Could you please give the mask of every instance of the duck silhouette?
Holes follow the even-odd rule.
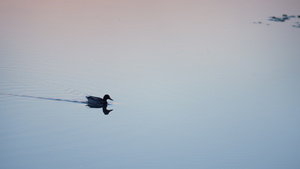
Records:
[[[108,99],[113,101],[107,93],[103,98],[92,96],[88,96],[86,97],[88,101],[87,100],[87,104],[92,105],[99,105],[108,104],[107,101]]]
[[[112,110],[107,110],[108,101],[107,103],[107,101],[108,99],[113,101],[107,93],[103,98],[92,96],[88,96],[86,97],[88,101],[86,102],[88,107],[93,108],[102,108],[104,114],[107,115],[113,110],[111,109]]]

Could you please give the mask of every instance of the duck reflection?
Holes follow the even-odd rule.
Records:
[[[88,96],[86,97],[88,101],[86,102],[88,107],[93,108],[102,108],[103,113],[106,115],[107,115],[114,109],[108,110],[107,107],[108,103],[107,100],[111,100],[113,101],[107,93],[103,98],[92,96]]]
[[[108,104],[98,105],[97,106],[93,105],[87,104],[88,107],[93,108],[102,108],[103,113],[106,115],[107,115],[112,111],[114,110],[112,109],[108,110],[107,107]]]

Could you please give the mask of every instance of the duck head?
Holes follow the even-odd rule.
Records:
[[[108,99],[113,101],[113,98],[112,100],[108,94],[106,94],[106,96],[105,94],[103,98],[106,102],[107,99],[108,101]]]

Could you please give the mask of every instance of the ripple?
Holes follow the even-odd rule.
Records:
[[[68,86],[68,84],[63,84],[57,83],[53,80],[48,80],[53,78],[59,75],[52,76],[51,74],[38,72],[38,73],[31,71],[28,69],[20,67],[10,67],[6,66],[0,68],[1,72],[4,76],[0,81],[0,95],[1,93],[0,100],[2,101],[8,99],[7,96],[16,96],[26,98],[31,98],[51,100],[60,101],[75,102],[82,103],[82,102],[87,94],[78,90]]]

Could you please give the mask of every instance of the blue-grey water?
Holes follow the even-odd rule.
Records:
[[[32,5],[4,3],[1,8],[1,16],[0,83],[0,168],[75,168],[98,168],[113,169],[117,168],[144,169],[173,168],[246,169],[295,169],[299,168],[300,140],[300,75],[300,29],[292,26],[293,20],[284,23],[252,24],[263,19],[266,23],[269,16],[283,14],[279,7],[265,11],[257,5],[241,4],[239,11],[230,12],[221,5],[211,4],[207,7],[215,11],[205,10],[207,6],[197,6],[203,10],[196,9],[197,2],[189,2],[174,4],[170,2],[158,5],[138,3],[133,7],[107,3],[99,9],[95,5],[79,4],[71,6],[67,3],[61,5],[49,3]],[[114,109],[107,116],[100,109],[86,107],[85,103],[87,94],[102,97],[108,93],[115,101],[109,101],[108,109]],[[298,15],[296,5],[290,2],[289,13]],[[265,2],[265,7],[269,7],[270,3]],[[257,7],[264,12],[256,12]],[[75,13],[79,8],[83,13]]]

